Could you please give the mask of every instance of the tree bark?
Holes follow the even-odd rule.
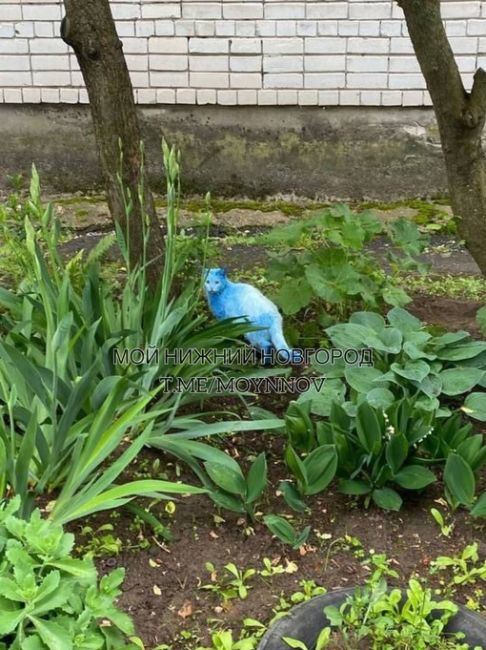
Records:
[[[156,214],[153,197],[143,178],[143,157],[141,149],[141,135],[131,81],[122,48],[122,44],[118,36],[108,0],[64,0],[66,15],[61,25],[61,38],[74,49],[84,80],[89,98],[97,147],[111,216],[121,227],[130,245],[130,258],[133,265],[142,261],[144,218],[149,226],[147,253],[148,261],[159,257],[163,249],[163,238]],[[131,197],[132,209],[128,220],[124,203],[124,196],[118,177],[120,173],[126,195]],[[156,268],[160,265],[152,263],[147,270],[151,284],[157,280]]]
[[[440,0],[397,0],[404,12],[411,40],[432,100],[438,124],[445,161],[452,208],[458,223],[459,232],[464,239],[467,247],[483,273],[486,274],[486,171],[481,139],[486,117],[486,72],[479,68],[475,74],[473,87],[470,93],[465,90],[458,67],[443,24],[440,7]]]

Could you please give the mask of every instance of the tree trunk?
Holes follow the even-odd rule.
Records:
[[[133,90],[121,43],[118,36],[108,0],[64,0],[66,15],[61,26],[61,35],[64,41],[74,49],[87,88],[91,109],[98,152],[110,211],[113,218],[121,227],[130,244],[130,258],[133,265],[142,261],[144,218],[149,225],[148,260],[153,260],[162,254],[163,238],[156,215],[153,197],[142,176],[143,166],[140,129],[133,94]],[[124,203],[124,198],[118,178],[120,173],[125,193],[131,197],[132,209],[128,220]],[[157,280],[158,263],[151,263],[148,272],[151,284]]]
[[[397,0],[404,12],[411,40],[432,100],[438,124],[446,166],[452,209],[458,221],[459,232],[464,239],[467,247],[483,273],[486,274],[486,172],[481,140],[486,117],[486,72],[480,68],[476,73],[471,93],[466,92],[441,17],[440,0]]]

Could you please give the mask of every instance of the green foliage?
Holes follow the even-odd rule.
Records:
[[[0,509],[0,648],[7,650],[63,650],[97,648],[101,649],[137,648],[128,638],[134,633],[133,623],[127,615],[116,608],[115,601],[121,593],[120,587],[124,576],[124,569],[119,569],[105,576],[98,582],[96,569],[91,559],[74,559],[71,555],[75,536],[64,532],[60,526],[42,519],[38,511],[34,511],[28,521],[20,519],[15,515],[21,501],[17,498]],[[99,626],[100,619],[109,621],[109,625]]]
[[[302,460],[292,446],[288,446],[285,454],[285,458],[287,465],[296,481],[297,492],[300,497],[304,497],[314,495],[325,490],[335,477],[338,463],[338,456],[334,444],[323,444],[315,449]]]
[[[331,401],[338,398],[347,412],[354,415],[357,404],[365,400],[372,405],[387,408],[394,400],[404,397],[417,396],[416,408],[431,412],[440,409],[440,415],[450,415],[449,408],[441,402],[448,397],[456,398],[485,384],[486,368],[486,341],[475,340],[465,331],[433,335],[420,320],[401,308],[393,308],[385,318],[375,312],[358,312],[353,314],[348,322],[330,327],[326,331],[334,347],[341,350],[343,357],[335,363],[319,363],[317,358],[312,366],[329,378],[320,393],[309,395],[312,399],[312,412],[321,415],[328,415]],[[466,413],[476,419],[486,418],[484,393],[473,393],[463,406]],[[373,358],[373,366],[348,365],[343,362],[346,349],[371,350]],[[310,397],[304,394],[299,401],[304,401]]]
[[[477,321],[481,331],[484,336],[486,336],[486,306],[483,306],[477,313]]]
[[[310,526],[306,526],[302,532],[298,532],[292,524],[281,516],[271,514],[264,517],[264,522],[271,532],[282,542],[291,546],[295,551],[305,544],[309,536],[311,530]]]
[[[479,547],[477,543],[469,544],[459,555],[451,556],[441,556],[435,559],[431,564],[431,573],[449,573],[449,581],[445,587],[447,592],[453,592],[459,586],[463,586],[469,584],[475,584],[479,580],[486,581],[486,560],[482,561],[480,560],[478,551]]]
[[[311,306],[318,311],[318,320],[323,319],[329,310],[337,316],[344,317],[355,307],[375,308],[384,304],[403,305],[409,302],[408,295],[399,287],[398,274],[400,270],[420,270],[424,268],[414,258],[423,251],[426,241],[413,223],[402,218],[385,226],[371,212],[353,213],[346,205],[339,205],[307,218],[277,227],[262,238],[263,243],[272,246],[279,245],[279,250],[270,254],[269,280],[278,282],[281,288],[274,298],[286,315],[292,315]],[[390,250],[387,256],[393,273],[385,274],[378,271],[374,255],[367,250],[369,243],[378,236],[385,236],[399,254]]]
[[[227,605],[228,601],[238,598],[242,600],[246,599],[251,588],[249,584],[250,579],[257,574],[255,569],[240,570],[234,563],[229,563],[224,566],[225,573],[221,578],[218,574],[213,564],[208,562],[205,567],[209,572],[211,576],[211,584],[204,585],[202,588],[215,593],[222,599],[223,605]]]
[[[245,477],[238,463],[228,455],[223,462],[209,461],[204,464],[207,474],[217,487],[209,493],[215,503],[221,507],[235,512],[248,514],[253,521],[254,517],[254,505],[262,495],[267,485],[267,464],[265,454],[261,453],[254,461]]]

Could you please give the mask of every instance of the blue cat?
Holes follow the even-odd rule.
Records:
[[[247,341],[259,351],[268,354],[282,352],[279,356],[280,361],[302,362],[302,354],[296,350],[292,350],[285,340],[282,329],[282,318],[276,306],[257,289],[249,284],[232,282],[228,278],[223,268],[213,268],[206,271],[204,287],[210,309],[216,319],[221,320],[229,318],[244,317],[253,325],[265,328],[261,330],[244,334]]]

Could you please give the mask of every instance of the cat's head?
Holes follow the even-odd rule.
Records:
[[[215,295],[223,291],[227,283],[227,278],[225,269],[221,268],[214,268],[210,269],[205,269],[205,281],[204,283],[205,289],[208,294]]]

